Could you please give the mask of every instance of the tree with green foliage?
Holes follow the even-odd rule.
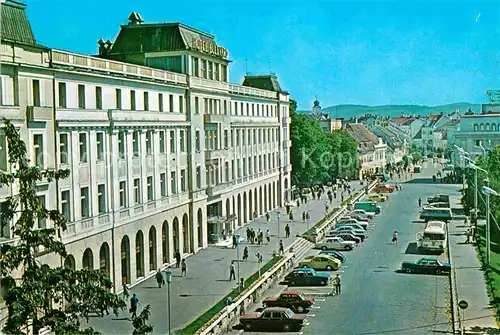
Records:
[[[119,310],[126,306],[125,302],[111,291],[113,285],[102,270],[75,270],[63,267],[51,267],[41,261],[41,254],[51,257],[58,257],[62,261],[67,255],[64,244],[59,237],[62,230],[66,230],[66,220],[58,210],[47,210],[37,195],[37,184],[56,181],[69,176],[69,170],[45,170],[30,164],[26,145],[21,139],[17,130],[9,121],[4,120],[4,130],[6,137],[10,163],[13,172],[0,173],[0,186],[16,186],[18,193],[6,199],[6,205],[0,216],[0,228],[10,226],[10,222],[16,220],[11,230],[16,239],[14,243],[5,243],[0,246],[0,275],[2,279],[2,292],[8,313],[3,331],[7,334],[39,334],[41,329],[50,328],[53,334],[100,334],[91,328],[80,330],[80,318],[87,318],[96,313],[102,317],[105,311],[111,310],[117,315]],[[47,220],[47,228],[38,227],[39,220]]]
[[[144,335],[152,333],[154,328],[148,322],[151,312],[151,307],[152,306],[148,305],[141,311],[141,313],[132,320],[132,324],[134,328],[132,335]]]
[[[419,151],[415,151],[413,152],[412,153],[412,157],[413,157],[412,161],[413,163],[417,163],[421,162],[423,158],[421,152]]]
[[[296,112],[296,103],[292,100],[290,104],[291,125],[290,134],[292,145],[291,149],[292,177],[293,183],[296,185],[309,187],[316,182],[324,183],[342,175],[348,174],[357,168],[357,145],[354,139],[342,130],[335,131],[331,133],[327,133],[323,130],[318,122],[309,115],[305,114],[300,114]]]

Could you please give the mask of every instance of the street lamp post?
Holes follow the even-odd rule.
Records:
[[[483,157],[484,160],[486,157],[486,150],[481,143],[480,144],[475,146],[477,148],[481,149],[483,153],[482,157]]]
[[[474,213],[477,223],[478,205],[478,191],[479,193],[478,184],[478,171],[481,171],[487,174],[488,176],[488,172],[475,164],[473,162],[470,158],[466,157],[464,157],[468,162],[469,160],[469,167],[470,167],[475,170],[475,183],[474,202]]]
[[[240,236],[239,234],[235,234],[236,247],[237,261],[237,276],[238,292],[239,292],[241,288],[240,281],[240,259],[239,250]]]
[[[500,196],[500,194],[494,190],[488,187],[484,186],[481,188],[481,192],[486,196],[486,213],[487,217],[486,224],[486,230],[485,228],[486,234],[486,263],[489,267],[490,259],[490,215],[491,217],[490,208],[490,195],[495,196]]]
[[[280,237],[280,216],[281,214],[278,210],[277,213],[277,220],[278,230],[277,234],[279,240]]]
[[[170,285],[172,281],[172,275],[171,271],[167,270],[168,271],[165,271],[167,285],[168,295],[168,307],[167,305],[168,311],[168,334],[171,335],[171,294]]]

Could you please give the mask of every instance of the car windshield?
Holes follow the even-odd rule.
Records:
[[[288,309],[285,311],[285,313],[288,317],[289,318],[293,318],[294,316],[294,314],[292,310]]]
[[[300,299],[305,299],[305,297],[303,293],[298,294],[298,297],[302,298]]]
[[[340,237],[337,237],[338,242],[343,242],[344,241],[342,237],[338,236]]]

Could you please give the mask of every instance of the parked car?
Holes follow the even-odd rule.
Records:
[[[367,230],[368,226],[368,224],[367,222],[355,221],[357,222],[341,221],[335,225],[336,228],[344,226],[351,226],[357,229]]]
[[[380,202],[384,202],[389,199],[388,198],[388,197],[384,195],[376,193],[372,194],[370,194],[365,197],[365,200],[370,201]]]
[[[357,229],[351,226],[342,226],[337,228],[333,229],[328,233],[328,237],[334,237],[342,233],[348,233],[353,235],[362,239],[363,242],[366,237],[366,232],[362,229]]]
[[[403,261],[401,268],[402,271],[408,273],[416,273],[435,274],[439,275],[444,274],[449,274],[451,270],[452,265],[448,263],[443,263],[436,258],[432,257],[424,257],[417,261]]]
[[[447,194],[437,194],[432,197],[428,198],[427,200],[429,204],[440,202],[441,203],[450,203],[449,195]]]
[[[356,215],[370,219],[373,219],[374,215],[375,217],[375,212],[372,212],[366,211],[362,209],[355,209],[351,211],[349,215]]]
[[[334,250],[323,250],[318,254],[323,255],[329,255],[339,260],[343,263],[347,260],[346,256],[338,251]]]
[[[313,298],[307,297],[302,293],[298,291],[282,291],[279,296],[275,297],[268,297],[263,300],[263,305],[265,308],[270,307],[281,307],[288,308],[295,312],[299,313],[303,313],[310,309],[311,306],[314,305],[315,301]]]
[[[450,208],[450,204],[449,203],[441,202],[437,202],[429,204],[429,207],[438,208]]]
[[[367,223],[371,220],[367,217],[363,217],[359,215],[350,213],[347,217],[355,219],[358,221],[368,222]]]
[[[314,255],[307,257],[303,260],[298,263],[298,267],[307,267],[320,270],[325,270],[329,271],[338,270],[342,262],[332,256],[326,255]]]
[[[352,241],[346,241],[344,240],[340,237],[328,237],[322,242],[316,243],[315,247],[319,249],[325,250],[329,249],[338,250],[345,250],[349,251],[353,249],[355,247],[356,243]]]
[[[299,331],[303,326],[306,316],[303,314],[295,314],[291,309],[280,307],[269,307],[258,313],[247,314],[240,316],[240,322],[245,331],[282,331],[286,332],[295,331]]]
[[[349,241],[353,241],[357,243],[359,243],[363,241],[362,238],[359,237],[354,235],[351,233],[346,232],[344,233],[340,233],[334,236],[336,236],[340,237],[344,240]]]
[[[384,184],[377,184],[373,190],[376,193],[392,193],[395,191],[395,187],[392,187],[388,185]]]
[[[326,286],[331,280],[331,275],[326,273],[321,272],[317,272],[313,269],[304,267],[302,268],[296,268],[284,278],[284,281],[288,283],[291,286]]]
[[[364,210],[370,212],[374,212],[375,214],[379,214],[381,211],[381,207],[376,204],[375,202],[371,201],[359,201],[354,204],[354,210],[358,210],[359,209]]]

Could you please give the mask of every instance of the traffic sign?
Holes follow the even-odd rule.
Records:
[[[467,301],[463,300],[460,300],[458,304],[459,308],[464,310],[468,308],[468,304]]]

